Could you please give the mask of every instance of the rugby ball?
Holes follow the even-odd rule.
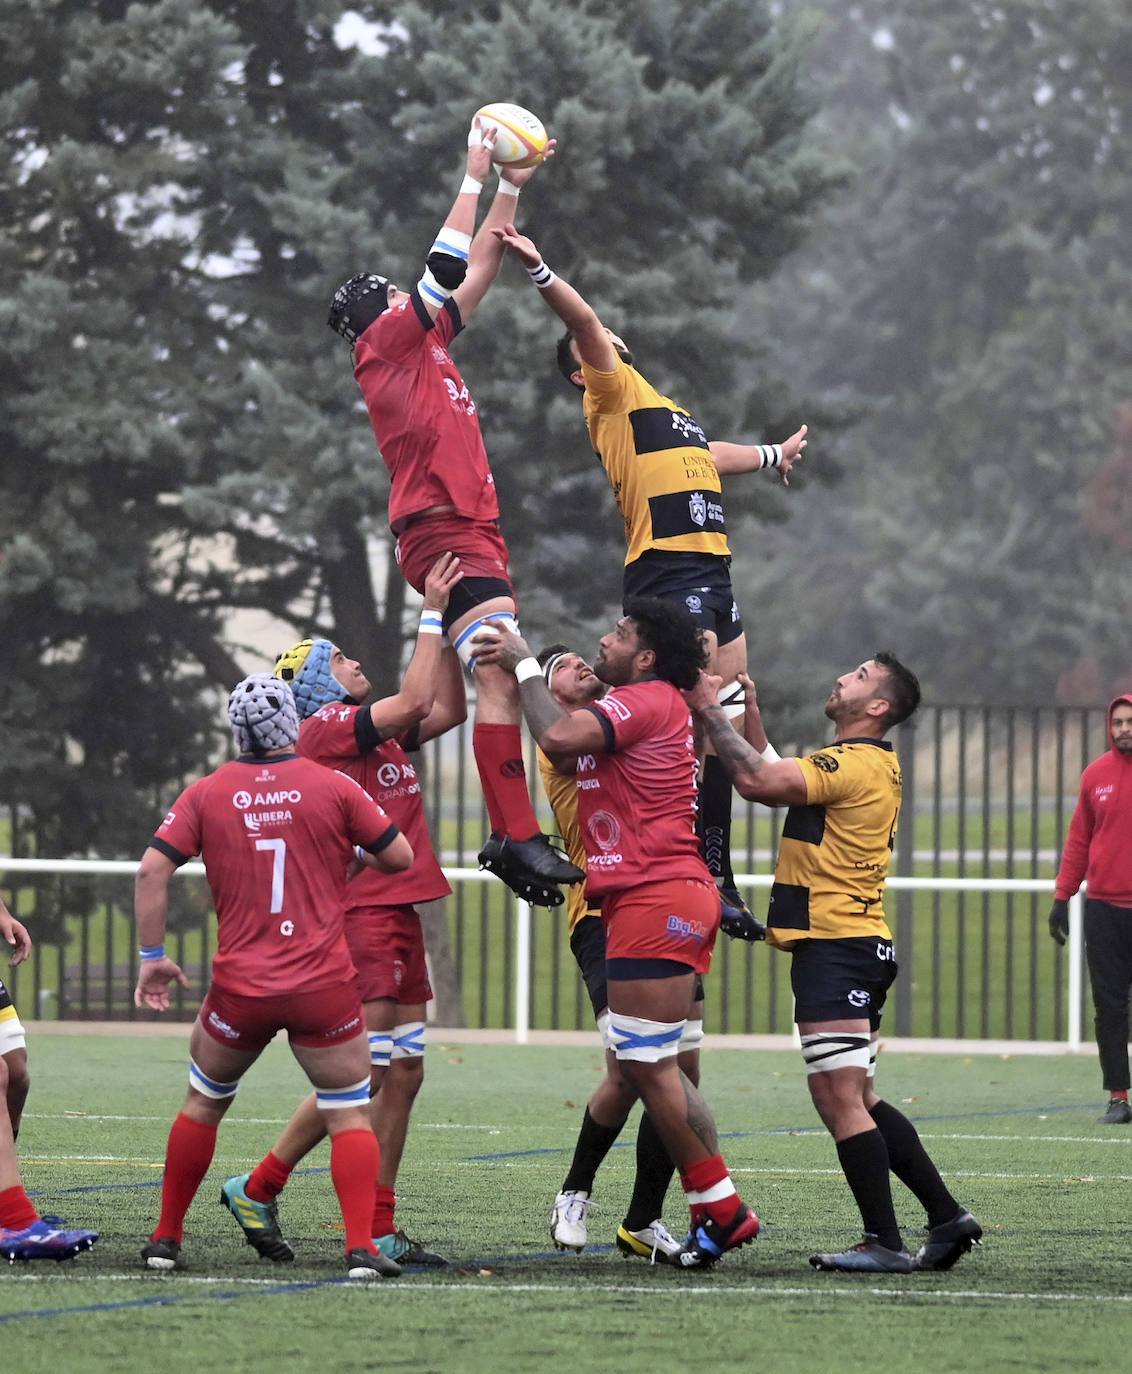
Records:
[[[503,102],[485,104],[475,114],[482,128],[494,127],[498,133],[492,153],[492,162],[519,168],[534,166],[542,161],[548,138],[544,125],[532,112],[516,104]]]

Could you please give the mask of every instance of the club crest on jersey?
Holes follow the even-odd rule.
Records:
[[[835,757],[829,754],[819,752],[811,756],[811,760],[819,769],[828,773],[833,773],[839,770],[839,762]]]
[[[706,524],[707,516],[707,502],[702,492],[694,492],[689,494],[689,511],[690,517],[694,524],[702,527]]]

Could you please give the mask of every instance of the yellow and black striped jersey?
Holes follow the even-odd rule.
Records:
[[[539,770],[544,790],[552,809],[559,832],[564,842],[571,862],[586,871],[586,855],[578,815],[578,799],[576,779],[573,773],[565,773],[558,771],[540,748],[537,752]],[[569,885],[566,889],[569,932],[572,933],[579,920],[593,911],[587,900],[585,883]]]
[[[600,372],[582,363],[585,386],[584,410],[591,442],[612,486],[626,527],[627,565],[651,549],[727,556],[729,552],[719,477],[703,430],[688,412],[652,387],[635,369],[620,361],[615,372]]]
[[[870,738],[840,741],[798,761],[807,782],[807,803],[790,807],[784,824],[768,916],[768,943],[784,949],[805,938],[830,939],[857,937],[891,938],[882,904],[901,802],[901,773],[896,755],[889,742]]]

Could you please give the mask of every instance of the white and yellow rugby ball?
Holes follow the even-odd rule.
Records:
[[[544,125],[532,112],[516,104],[503,102],[485,104],[475,114],[482,127],[493,127],[497,129],[497,139],[492,152],[492,162],[519,168],[534,166],[543,160],[548,138]]]

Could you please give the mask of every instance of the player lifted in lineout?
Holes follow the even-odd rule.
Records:
[[[516,597],[508,569],[509,554],[500,529],[497,495],[473,400],[447,349],[482,300],[499,269],[504,247],[491,231],[514,218],[518,194],[536,168],[502,167],[493,202],[477,234],[475,228],[479,198],[492,163],[495,130],[476,117],[470,133],[465,176],[458,194],[427,255],[424,273],[406,292],[385,276],[363,272],[344,283],[333,297],[328,324],[350,344],[355,376],[365,398],[379,449],[390,474],[389,520],[401,573],[413,588],[423,592],[426,573],[443,553],[457,555],[464,575],[449,602],[442,626],[477,684],[473,747],[492,832],[478,859],[526,901],[551,907],[564,901],[558,885],[582,882],[584,874],[552,846],[540,830],[530,798],[522,755],[519,701],[514,679],[494,665],[478,664],[473,641],[497,624],[516,627]]]

